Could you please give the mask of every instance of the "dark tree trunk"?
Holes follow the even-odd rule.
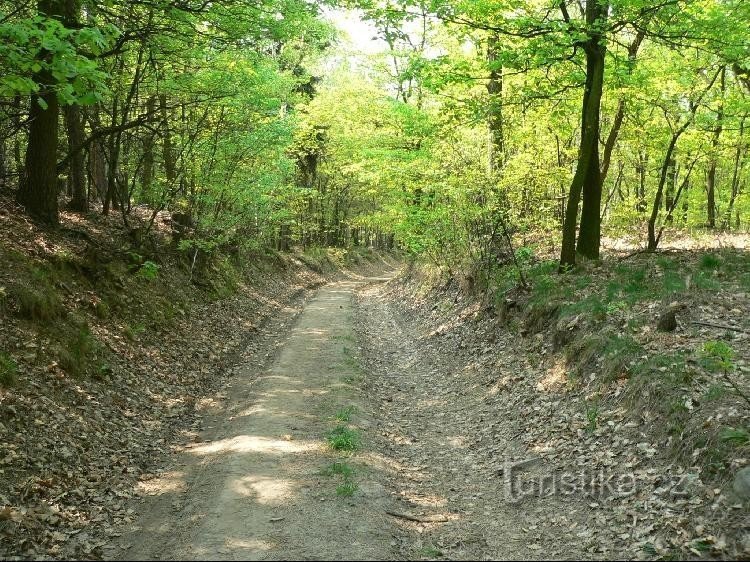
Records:
[[[653,204],[651,215],[648,224],[648,251],[652,252],[656,250],[658,243],[656,235],[656,223],[664,193],[664,189],[668,179],[670,166],[673,161],[673,153],[677,143],[681,134],[687,127],[685,126],[672,135],[664,160],[661,171],[660,178]]]
[[[85,155],[83,150],[77,150],[72,156],[69,163],[70,177],[70,183],[72,198],[68,206],[70,210],[78,212],[88,212],[88,200],[86,191],[85,170]],[[80,109],[77,105],[65,106],[64,114],[69,147],[76,147],[82,144],[84,140],[84,132]]]
[[[665,205],[666,209],[671,209],[673,206],[675,194],[675,190],[677,171],[677,164],[676,159],[673,154],[668,163],[668,169],[665,190]],[[667,223],[672,223],[672,216],[671,214],[667,216]]]
[[[601,34],[594,29],[595,24],[606,17],[608,7],[605,3],[590,2],[586,3],[586,20],[589,27],[589,37],[583,46],[586,54],[586,81],[581,114],[581,137],[576,171],[569,191],[563,226],[563,234],[560,264],[561,272],[576,264],[576,228],[579,202],[583,195],[580,230],[578,237],[578,252],[589,258],[598,258],[600,242],[600,212],[602,188],[599,157],[599,133],[601,100],[602,96],[606,48],[602,43]]]
[[[24,164],[22,156],[21,141],[21,133],[22,129],[21,120],[22,98],[18,95],[14,97],[13,104],[14,113],[13,122],[13,127],[16,132],[13,142],[13,155],[15,167],[15,172],[17,175],[19,186],[23,176]]]
[[[89,163],[91,180],[91,184],[93,188],[93,192],[99,201],[103,202],[105,198],[107,189],[107,177],[105,156],[101,140],[97,140],[92,143],[90,153]]]
[[[51,86],[53,79],[50,73],[44,72],[37,75],[36,80],[43,85],[38,98],[34,96],[31,103],[30,114],[29,136],[25,159],[25,168],[18,195],[18,201],[29,214],[48,224],[55,225],[59,224],[58,207],[57,156],[59,106],[56,95]],[[47,106],[42,108],[40,101]]]
[[[726,71],[724,67],[721,72],[720,85],[721,88],[719,105],[717,111],[717,122],[713,132],[712,140],[711,155],[707,176],[707,181],[706,185],[707,193],[707,227],[713,230],[716,226],[716,205],[715,196],[716,174],[719,144],[720,138],[723,128],[724,106],[723,100],[726,88]]]
[[[19,203],[25,208],[28,213],[43,222],[52,225],[59,225],[57,169],[57,152],[59,105],[54,87],[55,80],[49,71],[44,68],[34,75],[34,80],[40,87],[39,93],[32,96],[29,115],[29,135],[26,153],[24,172],[17,198]],[[64,7],[59,0],[38,0],[38,11],[40,15],[51,17],[61,17]],[[43,51],[39,54],[42,59],[49,59],[51,53]]]
[[[592,72],[591,89],[588,102],[588,111],[584,113],[584,120],[583,127],[589,129],[585,135],[590,138],[581,152],[585,152],[583,159],[579,156],[579,166],[583,164],[585,171],[583,177],[581,219],[577,248],[578,253],[590,259],[598,259],[600,250],[601,225],[600,214],[601,210],[602,184],[599,156],[599,140],[600,108],[603,85],[605,54],[605,48],[597,43],[587,54],[587,70],[590,66]]]
[[[746,146],[744,141],[745,123],[745,117],[740,121],[739,137],[737,147],[735,153],[733,172],[731,187],[730,199],[724,220],[723,228],[731,229],[731,225],[732,215],[736,200],[740,192],[740,173],[742,169],[746,150]]]

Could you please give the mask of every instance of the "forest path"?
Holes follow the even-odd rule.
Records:
[[[340,497],[335,491],[340,477],[325,474],[326,468],[342,457],[329,449],[324,435],[339,423],[333,417],[342,407],[355,406],[351,424],[360,428],[367,425],[366,406],[358,396],[353,355],[353,292],[357,286],[377,279],[343,281],[324,286],[305,306],[284,341],[275,344],[281,349],[266,368],[250,362],[242,365],[231,381],[225,403],[205,420],[206,429],[197,442],[183,448],[171,469],[144,484],[145,502],[138,510],[143,515],[109,551],[110,558],[135,559],[377,559],[390,557],[393,520],[384,512],[388,497],[377,469],[357,470],[358,489],[354,497]]]
[[[545,557],[587,557],[572,538],[558,528],[543,534],[535,523],[540,512],[557,513],[566,508],[553,499],[530,505],[509,501],[501,472],[504,458],[519,458],[511,439],[498,435],[494,443],[478,446],[477,432],[485,430],[491,414],[453,370],[451,359],[405,311],[400,301],[388,297],[385,283],[388,277],[337,282],[321,288],[292,322],[297,310],[286,310],[291,329],[285,337],[264,336],[276,353],[250,353],[229,382],[225,397],[204,420],[205,431],[175,456],[174,465],[143,485],[144,503],[136,509],[142,515],[108,551],[109,558],[134,559],[282,560],[287,559],[523,559]],[[345,424],[361,434],[361,448],[349,455],[331,451],[325,435],[342,422],[333,417],[344,409],[353,413]],[[356,488],[352,497],[337,494],[337,487],[347,480],[329,470],[335,462],[351,467]]]

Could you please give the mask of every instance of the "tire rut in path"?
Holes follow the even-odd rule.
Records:
[[[385,513],[389,501],[377,466],[366,467],[355,474],[359,489],[352,500],[335,496],[336,481],[321,472],[337,458],[327,449],[323,435],[332,427],[331,417],[340,406],[354,404],[366,419],[368,405],[346,381],[351,377],[352,318],[352,292],[359,283],[348,281],[325,286],[308,302],[269,368],[262,372],[251,361],[232,378],[225,407],[214,414],[200,440],[180,452],[173,467],[145,485],[149,493],[139,511],[143,515],[121,539],[110,556],[131,559],[377,559],[391,558],[394,521]]]
[[[426,524],[405,522],[401,525],[399,556],[404,559],[436,558],[471,560],[561,558],[583,559],[592,556],[581,548],[581,541],[562,528],[554,529],[554,534],[542,531],[539,514],[564,514],[579,508],[558,497],[531,498],[519,503],[509,496],[502,470],[506,459],[515,460],[526,456],[525,449],[508,437],[517,425],[514,419],[498,419],[498,414],[486,400],[487,388],[477,388],[470,375],[462,371],[463,364],[430,335],[431,326],[424,326],[410,318],[397,297],[388,294],[388,287],[374,286],[360,292],[357,310],[359,338],[364,342],[363,358],[369,372],[364,391],[378,407],[375,448],[399,469],[389,484],[402,512],[445,515],[447,522]],[[494,424],[501,432],[494,443],[479,443],[479,429]]]

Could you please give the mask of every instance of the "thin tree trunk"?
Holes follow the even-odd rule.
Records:
[[[715,195],[716,173],[718,157],[717,153],[718,151],[720,138],[723,128],[724,106],[724,98],[726,87],[726,70],[724,66],[721,71],[720,88],[720,99],[717,111],[717,123],[712,136],[711,156],[708,169],[706,186],[707,190],[707,227],[713,230],[716,226],[716,206]]]
[[[677,175],[677,162],[674,153],[668,163],[668,169],[665,190],[665,207],[668,209],[672,209],[675,195],[675,190]],[[670,213],[667,217],[667,222],[672,223],[672,216]]]
[[[159,99],[162,122],[163,156],[164,165],[167,182],[171,186],[177,178],[176,170],[176,164],[173,147],[167,107],[167,101],[166,94],[160,94]]]
[[[740,123],[739,135],[737,147],[735,153],[730,199],[723,223],[725,229],[731,229],[731,220],[736,200],[740,192],[740,173],[742,169],[747,147],[744,141],[745,123],[745,118],[743,118]]]
[[[143,143],[144,147],[143,166],[141,178],[142,188],[146,197],[150,197],[150,189],[153,181],[154,169],[154,138],[151,133],[147,133]],[[147,113],[151,115],[156,111],[156,97],[152,95],[147,99]]]
[[[646,212],[646,198],[645,200],[647,172],[648,158],[647,153],[639,151],[638,158],[638,164],[636,170],[638,177],[638,185],[636,191],[637,191],[636,210],[641,213]]]
[[[488,126],[488,171],[491,176],[504,165],[504,137],[502,108],[503,98],[503,73],[502,68],[497,68],[497,60],[498,56],[497,47],[498,37],[492,34],[488,40],[487,55],[487,60],[490,67],[490,78],[487,85],[487,90],[489,95]]]
[[[604,182],[607,176],[611,161],[611,156],[625,116],[626,101],[624,97],[619,100],[615,117],[611,128],[606,140],[601,163],[601,181]],[[628,73],[631,73],[635,63],[638,51],[645,37],[645,30],[639,30],[633,41],[628,47]]]
[[[83,151],[79,150],[72,157],[69,163],[70,177],[70,182],[72,194],[72,198],[68,206],[69,209],[77,212],[88,212],[88,200],[86,191],[85,170],[85,156]],[[65,106],[64,114],[69,146],[74,147],[82,143],[84,135],[83,123],[79,106],[75,105]]]

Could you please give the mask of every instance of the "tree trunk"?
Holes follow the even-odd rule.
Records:
[[[165,173],[167,181],[170,186],[175,182],[177,176],[176,171],[176,164],[175,160],[168,115],[167,101],[166,94],[160,94],[159,98],[162,123],[163,155]]]
[[[154,136],[148,132],[143,142],[144,147],[143,164],[141,179],[142,188],[145,196],[150,199],[150,189],[153,181],[154,169]],[[148,97],[146,110],[149,115],[153,115],[156,110],[156,99],[153,95]]]
[[[600,211],[602,190],[599,157],[599,138],[600,110],[603,86],[606,47],[601,44],[601,35],[590,28],[606,16],[608,7],[604,3],[588,2],[586,6],[586,19],[590,29],[589,38],[584,45],[586,56],[586,81],[581,114],[581,137],[576,171],[569,191],[563,227],[563,234],[560,264],[561,272],[576,264],[576,230],[579,200],[583,194],[580,231],[578,238],[578,252],[589,258],[598,258],[600,242]]]
[[[646,198],[645,200],[647,172],[648,154],[639,151],[638,158],[638,163],[636,169],[638,176],[638,185],[636,191],[637,191],[636,210],[641,213],[646,212]]]
[[[486,87],[489,95],[488,114],[488,133],[489,137],[488,148],[488,170],[491,177],[504,163],[504,138],[502,109],[503,83],[503,73],[502,68],[497,68],[497,45],[498,39],[496,35],[491,35],[488,40],[487,55],[487,60],[490,67],[490,79]]]
[[[711,156],[708,169],[706,186],[707,190],[707,227],[713,230],[716,226],[716,208],[715,193],[716,171],[717,167],[719,142],[723,127],[724,105],[723,100],[726,88],[726,71],[724,67],[721,72],[720,85],[720,99],[717,111],[717,123],[713,133],[711,151]]]
[[[619,100],[615,117],[611,128],[606,140],[601,163],[601,181],[604,182],[607,176],[611,161],[611,157],[625,116],[626,101],[624,97]],[[638,51],[645,37],[645,30],[639,30],[633,41],[628,47],[628,73],[632,73]]]
[[[665,205],[666,209],[671,209],[673,206],[675,194],[675,190],[677,171],[677,164],[676,159],[673,154],[668,163],[668,167],[665,191]],[[672,216],[671,214],[667,216],[667,222],[672,223]]]
[[[664,190],[668,175],[673,153],[681,132],[683,129],[673,134],[668,147],[663,163],[659,182],[654,200],[651,214],[648,224],[648,244],[647,249],[652,252],[656,250],[658,243],[655,230]]]
[[[742,169],[745,153],[747,148],[744,142],[745,118],[743,118],[740,123],[739,135],[738,142],[735,153],[730,199],[723,223],[723,227],[728,230],[731,229],[731,220],[736,200],[740,192],[740,173]]]
[[[72,198],[68,206],[70,210],[83,213],[88,212],[88,200],[86,191],[85,170],[85,156],[83,150],[78,150],[73,155],[69,163],[71,193],[72,191]],[[84,132],[80,109],[77,105],[65,106],[64,115],[69,147],[76,147],[83,143],[84,139]]]
[[[579,155],[579,166],[583,165],[585,169],[583,180],[581,218],[577,249],[580,254],[590,259],[598,259],[600,250],[601,224],[600,216],[601,208],[602,185],[599,156],[599,139],[600,109],[603,86],[605,52],[605,48],[597,43],[587,55],[587,67],[591,66],[592,75],[591,90],[588,102],[588,110],[584,114],[584,120],[583,127],[590,129],[586,134],[589,138],[588,142],[582,146],[583,161]]]
[[[33,79],[40,87],[39,93],[32,95],[29,116],[29,135],[26,153],[24,174],[17,197],[18,202],[25,208],[28,213],[43,222],[52,225],[59,224],[57,169],[57,152],[59,105],[54,87],[55,79],[49,71],[43,68],[40,72],[36,73]],[[38,0],[38,11],[40,15],[50,17],[61,17],[63,7],[59,0]],[[50,53],[43,49],[40,54],[42,59],[49,59]]]
[[[91,183],[93,187],[93,192],[99,201],[103,202],[106,196],[107,186],[107,179],[106,163],[104,153],[104,149],[101,140],[97,140],[92,143],[90,152],[89,165],[90,169]]]

